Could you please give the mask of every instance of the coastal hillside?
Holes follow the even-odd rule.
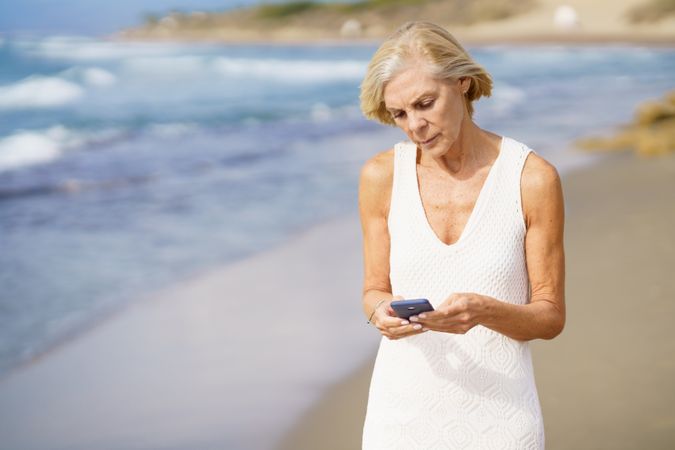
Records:
[[[384,0],[337,1],[324,3],[309,0],[294,0],[286,3],[263,3],[256,6],[218,12],[184,11],[146,15],[143,25],[119,31],[114,37],[119,39],[140,40],[269,41],[295,42],[349,40],[377,40],[387,35],[403,22],[410,20],[430,20],[448,27],[457,37],[473,42],[544,41],[625,41],[675,44],[675,0],[598,0],[591,2],[583,0]]]
[[[580,148],[592,151],[619,151],[629,149],[642,156],[656,156],[675,152],[675,91],[669,91],[662,99],[646,101],[640,105],[635,113],[633,122],[623,126],[611,137],[591,137],[578,140],[577,144]]]

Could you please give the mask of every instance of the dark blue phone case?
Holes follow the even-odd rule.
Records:
[[[407,319],[412,316],[428,311],[434,311],[433,307],[427,299],[412,299],[408,300],[400,300],[392,301],[391,304],[392,309],[396,312],[397,316],[404,319]]]

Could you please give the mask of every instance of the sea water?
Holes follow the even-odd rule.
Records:
[[[364,120],[358,109],[359,84],[375,47],[367,45],[231,45],[160,43],[126,43],[79,37],[55,36],[42,38],[4,39],[0,44],[0,376],[70,336],[97,319],[144,294],[213,266],[223,265],[279,243],[303,228],[357,210],[358,171],[366,159],[405,137],[398,130]],[[475,120],[481,127],[523,141],[564,171],[594,159],[572,149],[571,143],[578,137],[611,133],[617,125],[631,120],[636,106],[645,99],[657,98],[674,86],[675,50],[618,45],[608,46],[562,47],[544,45],[468,47],[473,56],[494,76],[494,95],[475,104]]]

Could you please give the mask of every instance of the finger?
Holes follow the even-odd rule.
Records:
[[[388,330],[391,334],[401,337],[422,332],[423,325],[418,324],[411,324],[402,326],[393,327]]]
[[[465,314],[461,309],[451,305],[436,310],[420,313],[416,318],[415,322],[424,323],[430,323],[442,321],[444,322],[453,321],[461,322],[464,318]]]
[[[443,312],[437,311],[431,312],[425,312],[420,314],[416,316],[411,316],[410,321],[417,323],[432,323],[441,320],[447,319],[447,315]]]
[[[385,317],[381,319],[381,324],[386,327],[390,328],[395,327],[407,325],[410,323],[408,320],[395,316],[388,316],[390,317]]]

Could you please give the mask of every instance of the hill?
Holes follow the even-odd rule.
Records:
[[[445,26],[461,39],[477,43],[532,41],[577,42],[622,41],[675,44],[675,0],[572,0],[563,2],[555,0],[362,0],[350,3],[342,2],[319,3],[309,0],[296,0],[286,3],[261,5],[220,12],[172,12],[164,16],[148,16],[142,26],[121,31],[113,37],[121,39],[152,40],[261,41],[303,42],[310,41],[361,40],[379,40],[407,20],[430,20]]]

